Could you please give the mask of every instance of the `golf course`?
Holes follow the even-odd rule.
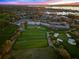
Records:
[[[47,34],[48,29],[44,28],[46,27],[38,26],[27,26],[27,29],[26,27],[24,31],[19,38],[17,40],[13,48],[12,55],[11,59],[60,59],[59,55],[56,53],[54,49],[48,46],[47,37],[46,32]]]

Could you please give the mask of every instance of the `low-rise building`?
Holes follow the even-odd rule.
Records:
[[[50,26],[53,28],[58,29],[69,29],[70,27],[68,23],[64,22],[50,22]]]

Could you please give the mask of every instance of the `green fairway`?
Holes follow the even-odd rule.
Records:
[[[53,48],[47,47],[45,48],[37,48],[27,49],[15,51],[12,53],[15,53],[11,59],[61,59],[59,55],[55,52]],[[17,52],[17,53],[16,54],[16,52]]]
[[[47,45],[47,43],[46,32],[47,32],[45,28],[43,27],[32,26],[28,26],[26,30],[25,28],[25,32],[21,34],[23,35],[20,37],[19,38],[17,41],[17,43],[16,43],[14,48],[16,49],[20,49],[31,48],[44,47],[48,46]]]
[[[47,39],[46,32],[47,34],[47,29],[43,27],[35,26],[28,26],[22,34],[22,36],[18,38],[14,46],[14,51],[13,49],[12,56],[14,56],[10,59],[60,59],[59,55],[55,52],[53,48],[48,47]]]

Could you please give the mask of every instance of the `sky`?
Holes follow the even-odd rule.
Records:
[[[46,2],[48,0],[0,0],[0,2]]]
[[[44,2],[53,1],[51,2],[58,1],[79,1],[79,0],[0,0],[0,2]]]
[[[73,2],[79,2],[79,0],[0,0],[0,4],[47,4],[60,3]]]

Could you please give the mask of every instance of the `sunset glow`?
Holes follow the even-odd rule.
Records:
[[[41,5],[50,5],[61,4],[65,4],[72,3],[79,2],[79,0],[0,0],[0,4],[7,4],[12,5],[10,4],[15,5],[38,5],[36,4]]]

